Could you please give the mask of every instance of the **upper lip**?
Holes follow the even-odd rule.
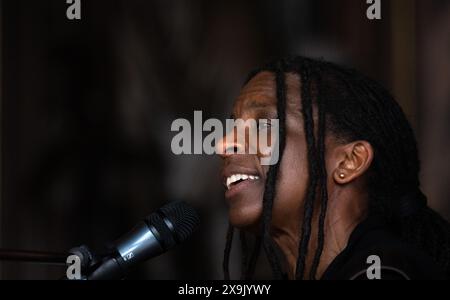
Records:
[[[257,176],[261,177],[260,173],[254,168],[250,168],[236,165],[229,165],[225,167],[224,167],[221,174],[223,186],[227,187],[227,186],[226,182],[228,177],[233,175],[242,174],[248,175]]]

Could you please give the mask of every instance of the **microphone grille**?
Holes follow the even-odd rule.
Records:
[[[194,231],[198,227],[199,223],[199,217],[196,211],[189,205],[186,202],[179,201],[173,202],[163,206],[160,210],[165,216],[174,226],[174,232],[177,238],[178,243],[180,243],[187,239]]]

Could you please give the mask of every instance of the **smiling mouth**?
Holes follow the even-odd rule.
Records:
[[[227,190],[231,190],[232,189],[236,186],[242,183],[246,182],[250,182],[259,180],[259,176],[246,174],[234,174],[226,178],[226,186]]]

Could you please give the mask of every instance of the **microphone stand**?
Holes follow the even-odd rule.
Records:
[[[103,255],[99,256],[94,254],[87,246],[83,245],[81,246],[70,249],[68,253],[60,253],[37,251],[18,250],[4,249],[0,249],[0,261],[24,262],[27,263],[35,263],[47,265],[54,265],[67,267],[68,265],[67,258],[72,255],[76,255],[80,259],[80,263],[82,278],[80,279],[86,278],[86,273],[88,272],[99,262]]]
[[[34,251],[16,250],[4,249],[0,249],[0,261],[9,261],[22,262],[35,263],[55,265],[59,265],[66,266],[66,262],[67,258],[70,254],[56,253],[50,252]]]

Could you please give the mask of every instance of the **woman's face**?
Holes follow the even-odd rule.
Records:
[[[286,78],[287,91],[286,96],[286,107],[285,148],[278,175],[276,194],[274,201],[272,220],[273,227],[283,229],[294,220],[298,220],[302,214],[303,200],[308,185],[308,165],[306,145],[300,101],[300,83],[298,75],[287,73]],[[222,178],[225,187],[228,177],[239,174],[258,177],[258,179],[248,179],[231,185],[226,191],[225,195],[229,210],[229,220],[232,225],[239,228],[254,229],[259,223],[262,213],[262,202],[267,173],[269,166],[261,164],[262,154],[222,154],[223,161]],[[242,89],[233,106],[233,118],[246,120],[277,119],[277,104],[275,76],[272,72],[260,72],[249,81]],[[230,147],[246,147],[226,137],[218,144],[223,149]]]

